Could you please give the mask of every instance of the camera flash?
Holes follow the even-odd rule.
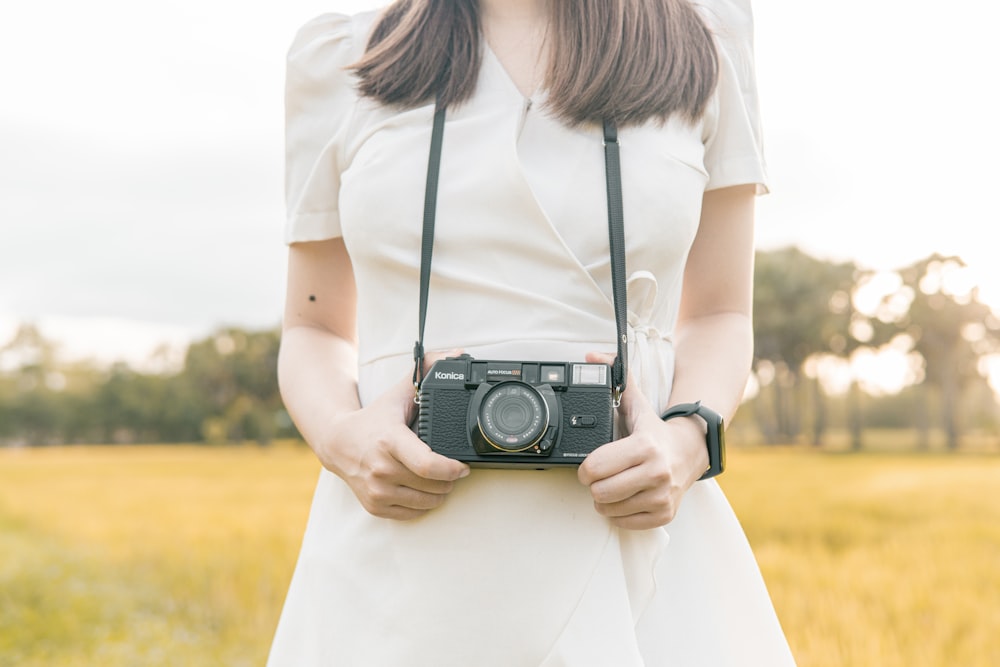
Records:
[[[606,385],[607,379],[607,366],[600,364],[573,364],[573,384],[582,385]]]

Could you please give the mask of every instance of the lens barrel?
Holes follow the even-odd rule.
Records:
[[[478,423],[481,434],[490,445],[502,451],[517,452],[526,450],[537,444],[545,433],[549,421],[548,408],[545,401],[533,387],[522,382],[512,381],[500,383],[490,388],[484,397],[478,411]]]

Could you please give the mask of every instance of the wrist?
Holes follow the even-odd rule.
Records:
[[[328,416],[322,423],[307,439],[322,466],[339,477],[345,480],[357,471],[359,466],[360,454],[345,435],[349,434],[361,425],[353,423],[359,410],[341,412]]]
[[[661,422],[667,434],[665,441],[677,452],[682,456],[688,472],[685,476],[690,478],[691,483],[698,480],[709,467],[709,458],[705,443],[705,424],[695,417],[680,417]]]

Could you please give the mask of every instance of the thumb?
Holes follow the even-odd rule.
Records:
[[[584,356],[587,363],[601,363],[609,365],[612,365],[617,356],[615,353],[597,352],[589,352]]]
[[[417,404],[415,399],[417,390],[414,386],[412,372],[384,393],[385,400],[393,402],[402,408],[405,423],[410,424],[416,418]],[[422,376],[424,378],[435,362],[450,356],[456,356],[462,353],[462,349],[453,349],[448,351],[436,351],[425,354],[423,361]]]
[[[618,409],[618,414],[622,421],[621,425],[624,433],[631,433],[634,425],[644,410],[653,410],[651,406],[636,382],[628,382],[621,397]],[[616,353],[590,352],[585,355],[588,363],[601,363],[612,365],[617,357]]]
[[[409,374],[388,388],[378,400],[394,412],[398,410],[403,423],[409,424],[416,416],[417,405],[415,401],[416,391],[413,382],[412,376]]]

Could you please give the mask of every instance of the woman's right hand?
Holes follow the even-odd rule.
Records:
[[[339,415],[330,424],[329,435],[323,442],[313,443],[321,463],[345,481],[368,512],[379,517],[403,520],[414,519],[441,505],[457,480],[470,474],[468,465],[433,452],[409,427],[415,416],[414,388],[411,380],[407,378],[390,388],[373,403],[361,409]]]
[[[324,467],[345,480],[366,510],[376,516],[397,519],[413,519],[440,505],[458,479],[468,474],[468,465],[434,453],[408,428],[416,414],[413,383],[406,378],[369,405],[359,407],[356,375],[357,349],[356,291],[351,261],[342,237],[327,240],[292,244],[289,249],[287,293],[278,366],[279,386],[290,415]],[[427,367],[446,354],[427,354]]]

